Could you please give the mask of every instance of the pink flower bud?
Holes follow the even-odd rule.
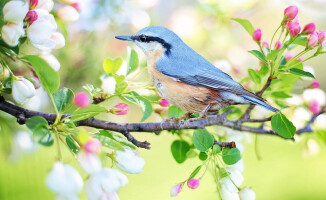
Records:
[[[167,107],[171,104],[165,99],[161,99],[159,103],[160,105],[164,107]]]
[[[275,49],[280,49],[282,46],[282,42],[281,41],[277,41],[274,46]]]
[[[308,46],[312,47],[316,45],[318,41],[318,37],[317,33],[313,33],[313,35],[312,33],[308,39],[308,43],[307,41]]]
[[[313,81],[311,85],[309,86],[312,88],[319,88],[320,85],[319,81]]]
[[[265,40],[262,44],[262,48],[269,48],[269,43],[266,41]]]
[[[303,34],[311,34],[315,31],[316,27],[314,23],[310,23],[306,25],[305,25],[303,30],[302,33]]]
[[[319,104],[317,100],[313,100],[311,103],[311,104],[308,108],[312,113],[316,114],[320,112],[321,110]]]
[[[181,191],[182,189],[182,185],[180,184],[176,184],[178,185],[173,186],[170,191],[170,196],[173,197],[177,196]]]
[[[32,11],[35,7],[36,9],[36,7],[38,4],[39,3],[38,0],[29,0],[30,4],[29,2],[30,8]]]
[[[287,61],[293,58],[294,56],[290,51],[289,53],[285,55],[285,57],[286,61]]]
[[[326,36],[326,31],[317,31],[318,39],[319,42],[321,43],[325,40]]]
[[[79,2],[75,2],[70,5],[73,7],[79,12],[81,11],[81,6]]]
[[[190,179],[187,183],[188,187],[192,189],[196,189],[200,184],[200,180],[196,179]]]
[[[293,37],[295,37],[300,33],[301,29],[301,28],[298,22],[293,22],[289,23],[288,27],[290,35]]]
[[[298,12],[298,8],[295,6],[291,6],[287,7],[284,11],[284,15],[287,20],[291,20],[295,18],[297,16]]]
[[[256,29],[253,33],[253,39],[258,42],[261,40],[262,34],[261,29],[257,28],[259,29]]]
[[[25,19],[29,25],[32,25],[34,21],[35,22],[38,18],[38,15],[36,11],[32,10],[30,10],[26,15]]]
[[[74,98],[74,103],[75,103],[77,107],[84,108],[88,107],[90,103],[88,96],[85,92],[79,92],[81,93],[77,93]]]
[[[303,57],[301,55],[298,59],[298,61],[302,62],[303,61]]]
[[[84,146],[83,147],[86,152],[89,153],[98,154],[101,150],[102,145],[100,141],[97,139],[92,139],[88,141],[84,144]]]
[[[123,103],[117,103],[119,104],[115,105],[114,113],[118,115],[124,115],[128,114],[129,110],[129,106],[127,104]]]

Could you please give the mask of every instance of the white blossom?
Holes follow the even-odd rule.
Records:
[[[53,8],[54,4],[53,0],[38,0],[38,3],[35,9],[42,9],[48,12],[50,12]]]
[[[55,43],[56,44],[54,48],[54,49],[58,49],[64,47],[65,45],[65,40],[64,36],[60,33],[58,32],[54,32],[51,37],[51,38]]]
[[[16,1],[10,1],[4,5],[3,10],[4,19],[7,23],[8,22],[16,24],[20,24],[24,22],[23,21],[29,9],[29,4],[23,1],[18,1],[14,0]]]
[[[302,94],[304,101],[310,104],[310,103],[314,100],[318,101],[319,105],[325,105],[326,103],[326,96],[324,91],[318,88],[314,88],[316,89],[308,89],[304,90],[303,94]]]
[[[116,157],[115,155],[116,163],[117,167],[118,167],[122,170],[128,173],[135,174],[141,173],[145,164],[145,160],[138,155],[136,151],[126,147],[124,151],[119,151],[121,150],[116,151]]]
[[[230,192],[228,189],[221,187],[219,191],[220,195],[222,200],[240,200],[239,194],[236,192]]]
[[[46,179],[46,183],[49,189],[58,194],[61,198],[72,199],[76,197],[81,191],[83,187],[83,180],[79,173],[72,167],[70,165],[61,163],[62,162],[56,162],[53,167],[51,171],[48,175]]]
[[[101,162],[98,156],[94,154],[90,153],[86,153],[85,151],[80,151],[77,156],[78,162],[79,160],[80,165],[83,169],[86,172],[90,174],[94,173],[101,170],[102,167]]]
[[[100,78],[102,82],[101,88],[103,89],[104,93],[113,94],[115,93],[116,82],[115,78],[110,76],[104,75]]]
[[[318,116],[313,124],[314,128],[318,130],[319,129],[326,129],[326,122],[325,124],[326,120],[326,114],[322,114]]]
[[[245,188],[243,188],[239,193],[240,199],[243,200],[254,200],[256,199],[256,195],[254,191],[251,189],[247,187]]]
[[[41,9],[38,9],[34,11],[36,11],[38,15],[38,19],[28,28],[27,33],[28,38],[35,47],[44,51],[49,51],[53,49],[56,45],[55,39],[51,38],[55,32],[57,28],[57,25],[53,16],[46,11]]]
[[[68,5],[66,5],[62,7],[58,10],[57,15],[58,13],[58,15],[62,20],[63,21],[69,23],[73,22],[78,20],[79,16],[79,14],[77,10],[73,7]]]
[[[244,180],[244,178],[242,174],[239,170],[235,169],[230,169],[226,168],[226,171],[230,172],[229,178],[231,178],[234,184],[238,187],[240,187],[242,184]]]
[[[21,23],[19,24],[7,24],[2,27],[1,33],[3,41],[10,46],[17,46],[19,42],[19,38],[24,35],[25,32],[23,28],[23,24]]]
[[[98,200],[103,199],[100,197],[112,196],[116,198],[114,199],[118,199],[114,193],[118,192],[119,188],[125,186],[128,182],[128,180],[126,176],[119,171],[111,168],[104,168],[99,171],[92,174],[91,175],[87,181],[85,185],[87,195],[89,200]]]
[[[40,57],[44,59],[55,71],[59,71],[60,67],[61,67],[60,63],[54,55],[50,53],[44,53],[46,54],[41,54]]]
[[[23,104],[28,99],[34,96],[36,91],[35,90],[34,86],[31,82],[24,78],[19,78],[18,80],[14,80],[13,82],[12,89],[12,95],[15,101],[19,104]]]

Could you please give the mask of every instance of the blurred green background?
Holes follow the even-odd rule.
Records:
[[[69,87],[76,91],[82,91],[82,86],[88,83],[100,86],[99,76],[103,74],[102,63],[105,58],[121,56],[126,59],[126,48],[128,44],[114,39],[115,34],[131,34],[148,25],[159,25],[169,27],[182,37],[184,41],[213,63],[226,62],[231,67],[230,74],[238,81],[247,75],[247,68],[258,68],[258,61],[246,51],[256,48],[255,44],[242,27],[229,19],[236,17],[250,19],[256,28],[261,28],[263,32],[263,40],[270,40],[273,32],[279,24],[283,16],[283,10],[289,5],[297,5],[299,9],[299,19],[301,25],[311,22],[315,22],[318,29],[326,30],[326,0],[299,1],[265,0],[261,1],[255,0],[179,0],[83,0],[80,20],[68,26],[67,40],[66,47],[58,51],[56,55],[61,63],[60,75],[61,79],[61,86]],[[243,185],[251,187],[255,190],[258,199],[296,199],[326,199],[326,155],[325,144],[318,142],[314,145],[315,149],[312,154],[307,146],[308,139],[315,137],[308,133],[295,142],[287,141],[275,137],[263,136],[258,137],[257,148],[262,160],[257,159],[253,137],[245,145],[245,150],[242,156],[245,163],[245,181]],[[45,178],[56,159],[56,147],[49,148],[39,147],[31,153],[13,152],[9,147],[16,130],[13,119],[1,113],[0,123],[2,130],[0,160],[0,200],[41,199],[54,199],[54,195],[47,188],[45,184]],[[199,163],[198,159],[189,159],[181,165],[175,162],[170,152],[170,144],[176,137],[164,131],[159,137],[151,133],[134,133],[137,139],[150,141],[152,150],[140,150],[140,155],[147,161],[143,173],[136,175],[128,175],[129,184],[120,190],[119,195],[122,200],[147,200],[154,199],[161,200],[170,199],[169,193],[171,186],[187,178],[192,171]],[[198,189],[194,190],[185,187],[176,199],[218,199],[215,182],[207,173]],[[314,67],[317,80],[321,81],[321,88],[325,90],[326,86],[325,64],[326,56],[322,56],[305,64]],[[104,119],[120,122],[136,122],[140,120],[139,116],[140,110],[132,106],[130,114],[126,117],[103,116]],[[66,151],[64,161],[71,164],[81,171],[75,160],[63,146]],[[161,121],[156,113],[148,121]],[[144,55],[137,48],[141,61],[145,65]],[[299,93],[305,86],[300,84],[296,87]],[[8,128],[4,125],[5,121],[11,121]],[[86,199],[84,191],[80,199]]]

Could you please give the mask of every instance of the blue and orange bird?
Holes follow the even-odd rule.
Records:
[[[238,104],[254,104],[259,105],[273,112],[278,112],[278,110],[266,103],[264,99],[246,90],[242,85],[235,81],[228,75],[213,65],[208,61],[183,42],[181,38],[172,31],[164,27],[158,26],[152,26],[141,29],[136,35],[127,36],[115,36],[120,40],[133,41],[146,54],[147,58],[148,71],[150,76],[160,95],[171,103],[179,107],[188,113],[201,113],[201,117],[204,117],[208,111],[216,111],[228,106]]]

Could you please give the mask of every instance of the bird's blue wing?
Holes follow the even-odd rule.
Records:
[[[246,95],[261,99],[261,98],[243,88],[243,86],[232,79],[230,76],[214,66],[201,56],[190,48],[185,48],[182,55],[178,54],[173,54],[169,57],[162,57],[157,61],[156,66],[157,70],[158,70],[165,75],[175,79],[192,85],[200,86],[223,91],[228,91],[240,95]]]

